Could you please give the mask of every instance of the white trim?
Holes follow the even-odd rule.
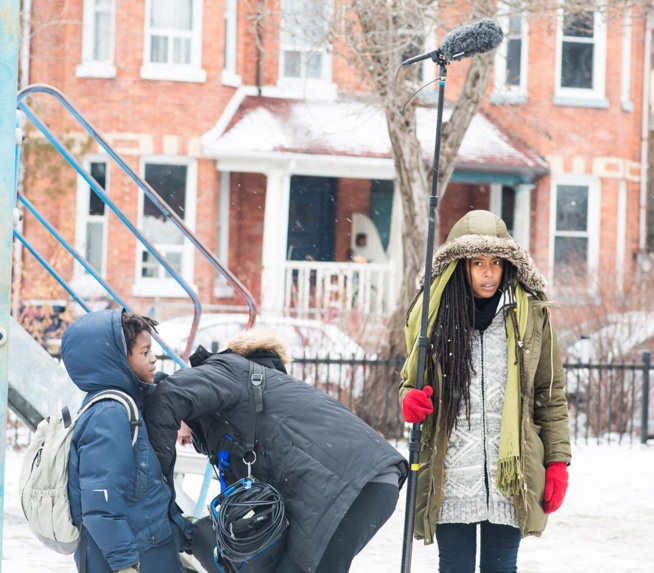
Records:
[[[229,268],[229,243],[230,221],[230,212],[231,176],[230,172],[223,171],[219,175],[220,179],[218,213],[218,234],[217,255],[220,262],[224,267]],[[214,296],[218,298],[231,298],[234,294],[234,290],[225,277],[218,273],[214,282]]]
[[[588,292],[596,295],[599,261],[601,190],[601,181],[598,177],[565,174],[552,177],[552,184],[550,196],[550,222],[549,245],[549,283],[555,286],[554,275],[554,246],[557,235],[556,228],[556,213],[558,186],[569,185],[584,186],[588,188],[588,203],[587,230],[583,232],[565,232],[567,236],[588,237],[587,261],[588,269]]]
[[[632,56],[632,33],[633,29],[632,18],[632,10],[630,6],[625,7],[622,49],[622,65],[621,88],[621,106],[623,111],[631,113],[634,109],[634,103],[631,94],[631,78]]]
[[[140,68],[140,79],[185,82],[189,82],[202,83],[206,82],[206,70],[190,68],[186,66],[177,66],[162,64],[147,64]]]
[[[536,186],[530,182],[526,184],[519,184],[514,186],[515,193],[515,197],[513,219],[513,227],[512,232],[514,239],[528,251],[530,250],[531,218],[531,195]]]
[[[197,159],[185,156],[148,155],[140,158],[140,172],[145,180],[145,168],[147,164],[170,165],[187,165],[185,208],[184,206],[184,222],[191,231],[195,231],[196,219],[197,193]],[[135,278],[132,292],[133,296],[160,296],[183,297],[187,296],[185,292],[173,278],[164,278],[164,267],[158,266],[159,277],[142,277],[142,253],[147,249],[137,240],[135,267]],[[181,277],[197,291],[197,287],[193,285],[194,273],[195,250],[191,242],[184,238],[182,245],[167,246],[160,243],[154,243],[155,247],[165,256],[165,250],[181,252],[182,257]],[[139,192],[138,197],[138,208],[137,225],[139,229],[143,229],[144,192]]]
[[[627,235],[627,183],[624,179],[619,181],[616,221],[616,284],[619,295],[624,293],[625,263],[626,235]]]
[[[150,28],[150,15],[153,3],[158,0],[145,0],[145,16],[143,64],[140,69],[140,78],[151,80],[160,80],[202,83],[206,81],[206,72],[202,67],[202,54],[203,2],[199,0],[193,0],[192,29],[188,35],[191,43],[189,64],[171,64],[172,54],[169,49],[169,62],[151,62],[150,58],[151,52],[151,38],[153,34]],[[171,34],[165,34],[165,30],[161,35],[166,35],[170,41]]]
[[[523,11],[521,18],[520,38],[521,43],[520,58],[520,84],[515,86],[505,83],[507,69],[508,47],[508,40],[517,38],[508,38],[509,32],[509,22],[512,10],[517,10],[518,6],[514,7],[507,3],[508,13],[498,16],[498,21],[505,32],[505,39],[496,52],[494,63],[494,92],[491,99],[496,103],[524,103],[528,95],[527,89],[529,44],[529,23]],[[522,5],[521,1],[516,3]]]
[[[76,77],[103,78],[113,78],[116,74],[116,69],[114,63],[116,6],[113,0],[110,6],[96,6],[96,0],[84,0],[83,7],[82,34],[82,49],[81,62],[76,68]],[[96,12],[104,12],[109,14],[110,29],[106,32],[109,38],[109,56],[105,59],[95,59],[94,48],[98,31],[95,26],[95,20]]]
[[[76,66],[75,71],[76,78],[112,78],[116,77],[116,69],[115,65],[107,62],[88,61]]]
[[[225,0],[224,19],[224,59],[223,72],[236,76],[237,56],[237,42],[238,20],[238,0]]]
[[[220,79],[222,84],[229,87],[234,87],[239,88],[242,84],[242,77],[239,75],[231,72],[227,70],[223,69],[221,73]]]
[[[490,187],[489,211],[501,218],[502,216],[502,184],[496,183],[492,183]]]
[[[268,172],[264,215],[261,286],[261,309],[276,309],[283,308],[284,302],[284,272],[288,239],[288,222],[290,195],[290,170],[277,170]]]
[[[555,93],[554,98],[555,105],[568,105],[583,106],[583,102],[587,100],[592,104],[588,107],[605,107],[606,99],[606,60],[607,44],[606,40],[607,28],[603,15],[599,11],[594,11],[594,31],[592,41],[594,46],[593,55],[593,89],[573,88],[561,87],[563,28],[563,20],[564,12],[562,3],[558,10],[556,41]],[[578,38],[578,43],[592,43],[588,39]]]
[[[218,120],[214,126],[202,135],[200,141],[204,152],[205,147],[216,141],[220,138],[243,102],[246,96],[258,95],[255,86],[240,86],[235,92],[232,97],[224,108]]]
[[[387,158],[356,157],[283,153],[273,152],[236,152],[232,154],[221,152],[212,154],[210,149],[204,148],[205,157],[216,159],[219,171],[258,173],[267,173],[274,170],[285,170],[289,164],[293,164],[292,175],[299,175],[327,177],[375,179],[395,179],[395,165],[393,159]]]
[[[84,257],[86,253],[87,233],[87,224],[89,220],[101,222],[103,227],[102,238],[101,268],[96,270],[101,277],[106,278],[108,243],[108,216],[109,206],[105,204],[105,213],[101,216],[90,216],[88,212],[91,187],[78,173],[77,178],[75,220],[75,250]],[[105,290],[95,278],[85,271],[81,264],[75,262],[74,266],[72,286],[82,297],[89,298],[106,294]],[[104,192],[110,194],[110,159],[108,155],[98,154],[90,154],[85,156],[82,163],[85,170],[90,174],[90,167],[92,163],[104,163],[106,171]]]

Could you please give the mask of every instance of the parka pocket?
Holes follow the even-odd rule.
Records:
[[[524,424],[525,431],[524,476],[526,488],[526,521],[523,533],[525,534],[542,532],[547,522],[547,518],[542,506],[545,486],[544,446],[540,438],[540,427],[536,426],[530,421]]]
[[[133,448],[133,492],[128,493],[128,497],[132,500],[137,500],[142,499],[146,496],[148,483],[148,445],[147,438],[143,440],[139,438]]]

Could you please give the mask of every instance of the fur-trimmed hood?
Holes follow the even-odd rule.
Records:
[[[250,358],[254,356],[269,353],[278,356],[284,364],[289,364],[291,360],[291,354],[289,345],[280,335],[272,331],[258,328],[252,328],[241,332],[226,343],[226,347],[233,352],[242,356]]]
[[[484,210],[474,210],[469,212],[456,223],[451,230],[445,243],[438,248],[434,254],[432,264],[432,279],[441,274],[453,260],[469,258],[476,256],[494,256],[510,261],[516,268],[518,280],[530,291],[537,293],[544,293],[546,288],[546,280],[536,267],[535,263],[529,253],[511,237],[503,220],[492,213]],[[418,279],[418,287],[421,288],[424,282],[424,268]]]

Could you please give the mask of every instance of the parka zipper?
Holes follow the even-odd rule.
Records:
[[[486,496],[486,507],[488,511],[490,499],[490,492],[488,474],[487,452],[486,433],[486,419],[485,396],[485,390],[484,385],[485,379],[484,356],[484,335],[483,331],[480,331],[481,363],[481,375],[480,379],[481,389],[482,430],[483,449],[484,463],[484,481]]]

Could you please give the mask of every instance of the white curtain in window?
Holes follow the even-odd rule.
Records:
[[[177,30],[192,31],[193,0],[152,0],[150,21],[151,23],[151,28],[159,30]]]

